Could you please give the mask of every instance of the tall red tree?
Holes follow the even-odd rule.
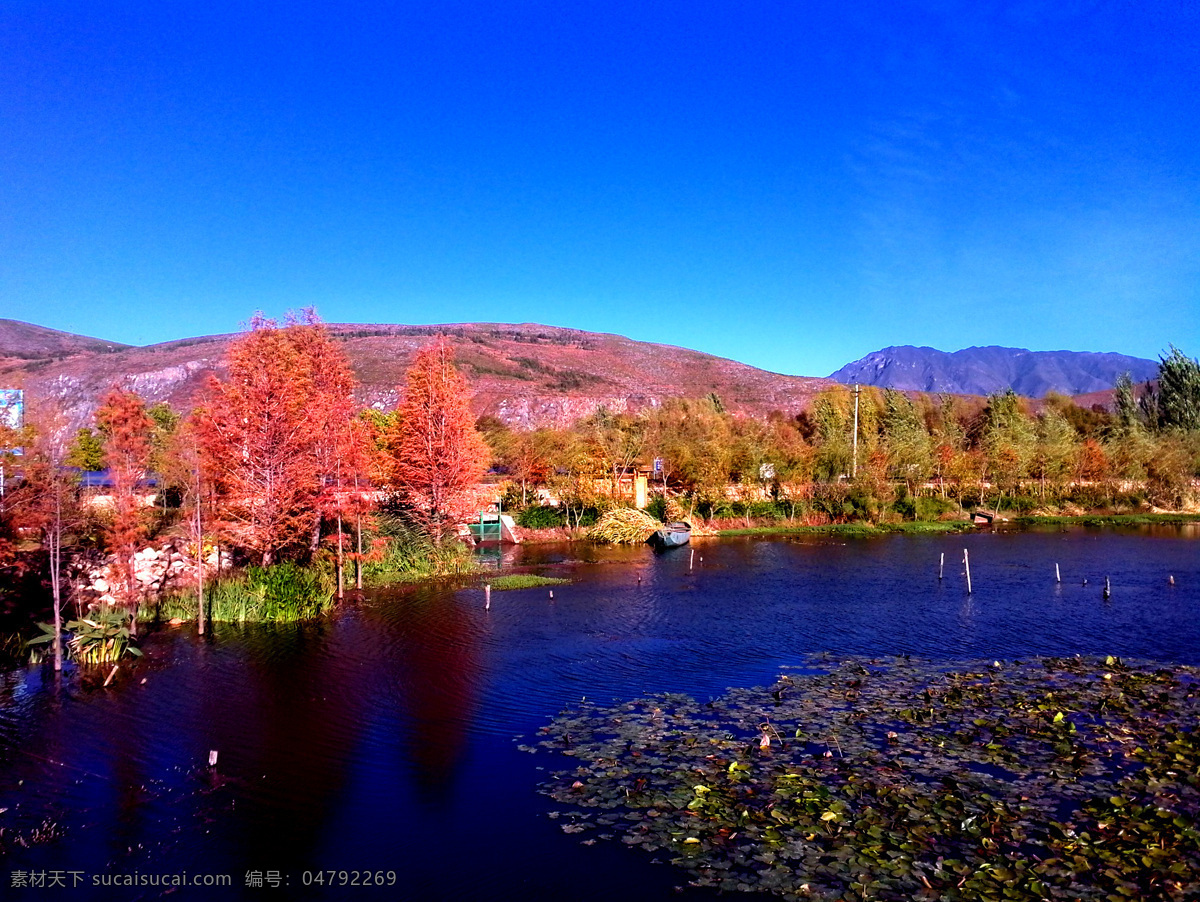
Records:
[[[402,403],[399,408],[400,421],[391,450],[395,479],[416,517],[437,541],[441,541],[448,529],[468,516],[472,490],[486,471],[490,456],[489,447],[474,426],[475,419],[469,408],[470,393],[466,382],[453,366],[453,353],[441,335],[434,342],[419,351],[407,373]]]
[[[303,550],[321,508],[324,478],[335,471],[337,458],[349,445],[353,382],[346,359],[311,313],[302,321],[291,321],[284,329],[256,314],[249,331],[231,344],[228,355],[229,377],[223,382],[211,377],[195,418],[207,477],[219,495],[225,531],[237,545],[257,555],[265,567],[290,550]]]
[[[296,330],[297,342],[302,354],[311,362],[314,374],[312,415],[317,421],[317,437],[313,449],[322,485],[315,512],[311,548],[315,552],[321,535],[323,521],[337,524],[330,538],[336,552],[337,596],[343,596],[345,545],[344,522],[352,515],[356,524],[361,525],[361,495],[355,488],[366,481],[369,467],[367,429],[358,416],[353,394],[356,383],[345,355],[326,330],[320,326],[313,311],[305,311],[303,323],[310,328]]]
[[[54,670],[62,670],[62,644],[63,607],[70,582],[64,579],[64,540],[79,520],[77,480],[65,465],[69,440],[66,411],[61,400],[38,399],[19,443],[25,448],[22,460],[23,478],[17,492],[7,500],[19,530],[40,532],[48,560],[53,607],[54,632],[53,639]]]
[[[112,516],[106,527],[107,543],[115,558],[115,569],[118,581],[114,594],[121,603],[135,610],[141,595],[136,577],[134,556],[147,532],[146,509],[138,486],[145,480],[151,451],[151,436],[154,426],[143,401],[136,393],[113,387],[104,398],[96,414],[97,424],[104,439],[105,452],[111,481]]]

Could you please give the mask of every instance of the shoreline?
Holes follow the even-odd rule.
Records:
[[[777,524],[717,529],[709,535],[694,535],[693,540],[717,537],[743,537],[785,535],[824,535],[848,537],[870,537],[888,535],[923,535],[964,533],[978,531],[1007,531],[1050,526],[1060,527],[1077,526],[1093,528],[1110,528],[1153,525],[1183,525],[1200,522],[1200,513],[1182,512],[1158,513],[1053,515],[1037,515],[1015,516],[990,526],[978,527],[968,520],[924,521],[908,521],[875,524],[860,522],[825,524]],[[563,527],[545,530],[521,530],[522,544],[574,543],[588,541],[583,534],[573,535]]]

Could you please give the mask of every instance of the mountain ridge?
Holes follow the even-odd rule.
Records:
[[[844,384],[858,383],[905,391],[960,394],[988,395],[1011,388],[1018,394],[1039,399],[1052,391],[1072,397],[1111,389],[1122,372],[1129,372],[1134,382],[1144,382],[1157,375],[1157,361],[1111,352],[1041,351],[992,345],[971,347],[950,353],[926,346],[901,345],[888,347],[871,353],[835,371],[829,378]]]
[[[404,374],[416,350],[436,334],[445,334],[455,352],[456,364],[472,384],[475,414],[496,416],[510,425],[528,428],[568,423],[603,406],[615,411],[634,411],[657,405],[671,397],[699,397],[715,392],[729,410],[755,415],[802,409],[819,390],[833,384],[827,379],[772,373],[726,358],[674,346],[632,340],[619,335],[537,324],[481,323],[426,325],[327,323],[331,336],[342,345],[360,384],[357,400],[364,405],[386,410],[396,405]],[[75,353],[58,356],[46,353],[34,359],[8,358],[8,366],[0,364],[0,385],[21,385],[40,395],[60,398],[73,425],[88,424],[99,398],[109,386],[120,382],[152,402],[166,401],[182,411],[190,408],[207,373],[222,373],[227,346],[236,334],[182,338],[143,347],[118,346],[80,336]],[[0,321],[0,353],[13,347],[23,333],[16,321]]]
[[[1136,382],[1155,376],[1158,362],[1113,353],[1032,351],[991,345],[950,352],[910,345],[886,347],[840,369],[828,378],[784,375],[688,348],[629,339],[623,336],[534,323],[451,323],[431,325],[330,323],[325,326],[344,349],[359,382],[358,402],[381,410],[395,407],[407,367],[417,349],[436,334],[445,335],[454,349],[457,364],[472,385],[476,415],[492,415],[515,427],[562,426],[601,407],[632,412],[661,404],[668,398],[718,395],[727,409],[760,417],[777,410],[789,414],[804,409],[818,392],[838,382],[878,385],[906,391],[982,395],[1009,388],[1033,398],[1052,390],[1073,396],[1108,391],[1121,371],[1130,370]],[[63,332],[14,320],[0,319],[0,387],[26,387],[33,396],[59,398],[72,425],[89,425],[100,396],[115,383],[130,387],[152,403],[163,401],[188,411],[208,373],[222,374],[227,346],[240,332],[190,337],[138,347]]]

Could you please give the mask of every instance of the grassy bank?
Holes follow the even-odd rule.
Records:
[[[479,569],[471,549],[453,538],[437,544],[427,535],[398,518],[381,516],[377,523],[377,531],[370,541],[371,551],[363,557],[363,580],[365,585],[376,586],[450,576],[469,575]],[[352,574],[352,565],[347,564],[347,572]]]
[[[1105,515],[1055,516],[1026,516],[1013,518],[1007,525],[1020,527],[1043,526],[1075,526],[1108,527],[1152,525],[1180,525],[1200,522],[1200,513],[1149,513]]]
[[[263,568],[254,566],[220,578],[205,587],[205,610],[211,622],[252,622],[281,623],[312,620],[336,606],[336,571],[329,553],[307,566],[286,562]],[[395,519],[380,518],[379,530],[369,538],[370,553],[365,554],[362,566],[364,585],[373,586],[472,574],[479,570],[470,549],[454,539],[438,544],[417,530]],[[193,588],[142,605],[138,615],[140,620],[195,620],[197,612],[197,596]],[[353,561],[345,561],[344,586],[348,589],[354,586]]]
[[[976,528],[968,521],[905,521],[897,523],[883,523],[874,525],[866,523],[835,524],[812,526],[795,526],[777,525],[719,530],[717,536],[821,535],[860,538],[895,534],[912,535],[941,534],[970,531]],[[1200,514],[1182,513],[1060,516],[1029,516],[1017,517],[995,524],[998,529],[1017,529],[1050,526],[1120,527],[1150,525],[1180,525],[1200,522]]]
[[[254,622],[285,623],[317,618],[334,604],[334,583],[328,574],[321,569],[283,563],[268,568],[252,567],[241,573],[223,577],[206,586],[204,599],[207,618],[213,622]],[[195,620],[197,612],[197,594],[194,590],[165,596],[155,602],[142,605],[138,612],[139,620]]]
[[[793,526],[779,525],[719,530],[716,534],[721,537],[782,535],[806,535],[857,538],[897,534],[910,535],[943,534],[968,531],[975,527],[965,521],[904,521],[906,522],[877,524],[857,523]]]

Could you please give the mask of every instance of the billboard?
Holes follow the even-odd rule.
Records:
[[[19,389],[0,389],[0,453],[20,453],[20,449],[7,447],[3,439],[3,433],[6,429],[19,430],[23,425],[23,391]]]

